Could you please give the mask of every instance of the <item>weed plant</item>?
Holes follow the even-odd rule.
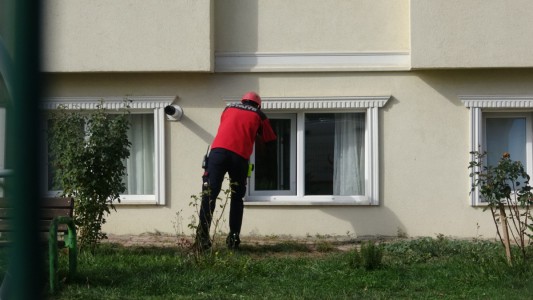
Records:
[[[217,197],[215,201],[218,202],[218,207],[215,206],[215,210],[211,216],[210,233],[210,237],[209,239],[214,246],[217,242],[217,235],[223,235],[222,225],[226,223],[225,214],[224,213],[229,202],[233,191],[233,186],[237,184],[230,182],[229,178],[227,178],[229,187],[221,190],[225,198]],[[199,215],[202,203],[202,198],[205,196],[210,197],[210,190],[207,186],[199,195],[191,195],[191,200],[189,205],[195,209],[195,215],[191,216],[190,222],[187,227],[194,232],[193,237],[195,240],[197,237],[200,221],[200,220],[195,217]],[[201,246],[196,245],[197,254],[199,254]]]
[[[382,246],[376,245],[375,241],[367,241],[362,244],[360,250],[355,249],[353,255],[353,264],[356,268],[358,267],[362,267],[367,270],[373,270],[381,267],[382,263],[383,254],[383,250]]]

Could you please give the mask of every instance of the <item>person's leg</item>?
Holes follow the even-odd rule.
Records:
[[[201,205],[199,215],[199,222],[197,230],[197,242],[199,242],[203,248],[209,248],[210,244],[209,237],[209,231],[216,203],[216,200],[220,192],[224,176],[227,170],[226,153],[217,149],[213,149],[209,156],[209,161],[207,167],[207,171],[203,178],[202,197]]]
[[[228,171],[230,177],[231,187],[232,188],[229,221],[230,233],[227,239],[227,243],[228,247],[233,248],[238,247],[240,241],[239,237],[242,225],[243,213],[243,207],[244,209],[243,201],[246,191],[246,182],[248,170],[248,161],[236,154],[232,153],[232,164]]]

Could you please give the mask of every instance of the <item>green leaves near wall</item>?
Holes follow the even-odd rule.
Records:
[[[127,132],[130,126],[128,115],[127,105],[117,113],[109,113],[102,102],[95,110],[89,111],[73,110],[62,107],[52,113],[49,120],[49,169],[53,170],[53,176],[52,189],[62,190],[63,196],[73,197],[75,201],[74,219],[78,228],[80,249],[89,249],[93,251],[100,240],[107,237],[102,231],[102,226],[106,221],[106,217],[114,207],[113,203],[120,200],[120,194],[125,191],[125,183],[123,179],[127,172],[123,161],[129,157],[131,144],[128,139]]]

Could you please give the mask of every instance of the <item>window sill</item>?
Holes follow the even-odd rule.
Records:
[[[374,204],[367,200],[363,201],[349,200],[338,201],[326,200],[321,201],[319,200],[266,200],[245,200],[244,203],[245,206],[377,206],[377,204]]]
[[[121,200],[121,202],[115,202],[114,205],[116,206],[120,206],[139,205],[159,205],[159,203],[157,201],[153,200]]]
[[[121,196],[120,202],[116,201],[113,202],[113,205],[118,206],[141,205],[162,205],[155,198],[155,196],[151,195],[130,195],[126,196]],[[61,197],[61,192],[55,191],[50,191],[46,193],[45,193],[44,197],[47,198]],[[123,198],[126,197],[128,198]]]

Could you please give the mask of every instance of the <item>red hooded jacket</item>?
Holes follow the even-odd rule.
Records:
[[[221,116],[221,119],[217,134],[211,146],[211,149],[222,148],[232,151],[248,160],[251,155],[256,136],[262,139],[265,143],[273,141],[277,138],[270,124],[269,120],[261,110],[252,106],[240,104],[232,104],[226,107]]]

